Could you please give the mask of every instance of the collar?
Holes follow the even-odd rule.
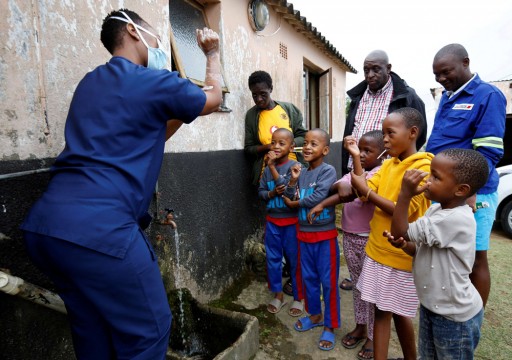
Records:
[[[401,79],[399,75],[391,71],[390,75],[393,88],[394,95],[392,100],[399,96],[408,92],[408,87],[405,80]],[[351,89],[347,91],[347,95],[353,100],[361,96],[363,96],[368,86],[366,80],[364,80]]]
[[[467,86],[470,83],[477,77],[477,73],[475,73],[466,83],[461,86],[455,91],[446,91],[446,96],[447,94],[448,98],[451,98],[455,96],[464,90]]]

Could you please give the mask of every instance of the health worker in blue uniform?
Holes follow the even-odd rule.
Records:
[[[170,334],[171,314],[155,255],[143,231],[150,217],[147,212],[162,163],[165,141],[184,123],[191,123],[196,117],[216,111],[221,104],[219,36],[210,29],[197,30],[197,42],[207,57],[205,86],[204,90],[165,68],[168,57],[155,30],[135,12],[123,9],[112,12],[104,19],[101,32],[101,42],[113,56],[110,61],[85,75],[74,92],[65,126],[65,147],[52,168],[52,178],[46,191],[33,207],[21,227],[30,257],[53,281],[66,306],[71,324],[75,352],[78,359],[152,359],[165,359]]]

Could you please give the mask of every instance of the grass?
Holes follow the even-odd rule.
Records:
[[[488,261],[490,266],[492,286],[485,312],[480,343],[477,348],[475,355],[475,359],[489,360],[494,359],[512,359],[512,282],[511,278],[512,274],[512,239],[506,237],[502,231],[496,228],[491,244],[491,248],[488,252]]]

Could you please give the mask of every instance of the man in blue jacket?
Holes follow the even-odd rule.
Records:
[[[492,85],[481,80],[477,73],[472,74],[469,67],[470,61],[466,50],[461,44],[449,44],[440,49],[434,57],[433,70],[436,79],[446,90],[443,94],[435,117],[433,129],[427,144],[426,150],[435,154],[447,148],[456,148],[473,149],[481,153],[487,160],[490,172],[487,183],[477,192],[476,197],[469,198],[468,205],[474,207],[476,202],[488,203],[489,207],[480,209],[474,213],[477,224],[476,249],[476,257],[470,277],[472,282],[479,292],[485,306],[490,290],[490,275],[487,258],[487,251],[498,202],[497,188],[499,181],[499,177],[495,169],[496,165],[502,157],[504,151],[503,142],[506,114],[506,100],[502,92]]]

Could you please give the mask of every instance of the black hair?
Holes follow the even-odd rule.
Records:
[[[362,138],[364,137],[374,139],[376,142],[378,147],[383,150],[384,149],[383,134],[381,130],[374,130],[365,133],[360,137]]]
[[[461,61],[468,57],[468,53],[467,51],[461,44],[453,43],[454,44],[449,44],[440,49],[436,54],[434,58],[434,61],[438,60],[448,55],[452,55],[454,56]]]
[[[286,133],[287,137],[289,137],[292,142],[294,142],[294,137],[293,132],[286,128],[278,128],[278,129],[274,131],[274,133],[278,132],[282,132]]]
[[[417,110],[413,108],[409,107],[405,107],[393,111],[392,113],[399,114],[404,120],[405,125],[409,129],[415,126],[418,128],[418,135],[422,133],[424,129],[423,130],[424,119],[422,114]]]
[[[249,77],[248,82],[249,88],[254,85],[260,83],[264,83],[269,87],[267,88],[272,89],[272,80],[271,75],[264,71],[259,70],[261,71],[256,71],[252,73]]]
[[[308,131],[311,132],[317,132],[321,134],[321,135],[324,139],[326,146],[330,146],[330,135],[324,130],[320,128],[315,128]]]
[[[489,169],[487,161],[484,156],[477,151],[469,149],[464,149],[452,148],[441,151],[436,156],[443,156],[448,158],[454,162],[454,166],[452,172],[458,184],[468,184],[471,188],[468,197],[477,192],[480,188],[486,184],[488,177]]]
[[[109,52],[111,54],[122,44],[123,32],[126,31],[126,27],[127,23],[123,21],[115,19],[111,19],[112,16],[119,17],[125,19],[125,16],[120,12],[122,11],[126,13],[131,19],[135,24],[143,26],[148,24],[136,13],[127,9],[119,9],[111,12],[104,18],[101,31],[100,39],[104,46]]]

